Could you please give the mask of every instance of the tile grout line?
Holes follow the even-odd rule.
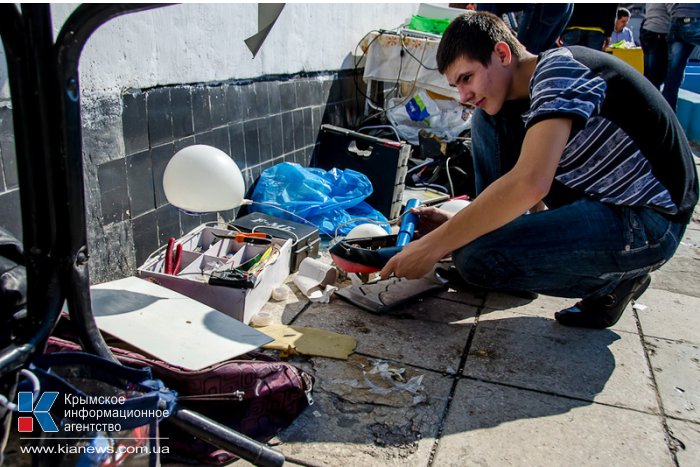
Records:
[[[658,415],[657,413],[646,411],[642,409],[617,405],[610,403],[597,401],[583,397],[569,395],[532,388],[511,383],[500,382],[472,376],[463,376],[462,379],[466,379],[491,385],[529,392],[545,396],[551,396],[569,400],[584,402],[590,405],[596,405],[634,412],[646,415]],[[678,420],[694,423],[694,422],[683,419]]]
[[[643,330],[641,324],[637,310],[633,308],[633,312],[638,333],[644,356],[650,375],[652,385],[659,409],[661,422],[664,432],[664,437],[666,440],[667,447],[672,457],[675,466],[679,467],[680,465],[676,454],[679,448],[685,449],[685,445],[678,439],[674,437],[668,425],[667,419],[662,399],[660,394],[658,385],[647,347],[645,343]]]
[[[477,308],[474,322],[471,328],[461,356],[459,365],[454,375],[452,385],[447,399],[446,404],[439,421],[438,428],[430,453],[426,467],[432,467],[443,432],[445,423],[451,407],[452,402],[454,398],[459,381],[463,379],[462,374],[465,367],[470,349],[474,339],[481,312],[485,307],[487,295],[482,299],[482,303]]]

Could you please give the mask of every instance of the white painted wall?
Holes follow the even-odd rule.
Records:
[[[81,87],[84,97],[118,93],[127,88],[145,88],[158,85],[250,78],[266,75],[353,68],[352,55],[359,40],[370,30],[396,28],[418,10],[418,3],[357,3],[353,4],[309,3],[292,3],[286,5],[254,60],[243,40],[256,33],[258,23],[256,3],[229,4],[212,4],[198,3],[168,6],[160,9],[130,14],[114,19],[99,29],[88,41],[81,57],[80,68]],[[76,4],[53,4],[52,11],[56,35],[67,17],[75,8]],[[0,101],[9,99],[5,63],[0,66]]]

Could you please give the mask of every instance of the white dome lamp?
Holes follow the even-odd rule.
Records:
[[[163,177],[163,186],[166,198],[175,207],[188,213],[197,214],[230,210],[251,202],[244,199],[245,185],[242,175],[236,163],[224,152],[216,148],[206,145],[192,145],[182,149],[173,156],[167,165]]]

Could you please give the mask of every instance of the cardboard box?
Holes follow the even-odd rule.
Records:
[[[247,324],[269,299],[274,288],[282,284],[289,274],[290,257],[292,241],[273,238],[272,244],[278,253],[275,259],[264,267],[256,277],[252,288],[240,288],[209,284],[209,277],[214,270],[227,269],[238,266],[264,252],[269,246],[237,242],[230,236],[235,232],[203,224],[176,241],[183,246],[180,270],[174,275],[164,273],[165,259],[165,248],[158,249],[136,271],[141,278],[153,278],[158,284],[194,299]]]

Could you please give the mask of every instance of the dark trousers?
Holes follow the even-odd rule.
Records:
[[[668,63],[668,48],[666,38],[666,34],[653,32],[642,28],[640,34],[640,40],[644,56],[644,75],[658,90],[665,79]]]

